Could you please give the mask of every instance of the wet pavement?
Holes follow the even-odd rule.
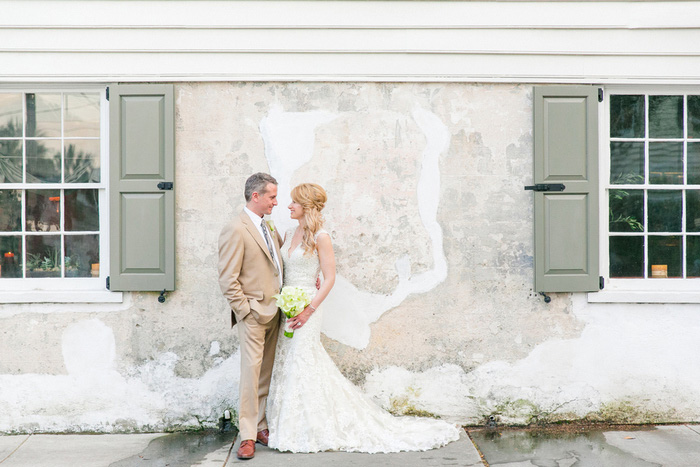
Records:
[[[572,433],[561,430],[528,430],[500,429],[469,430],[473,440],[491,467],[650,467],[700,467],[700,425],[676,425],[674,426],[640,427],[624,430],[609,429],[605,430],[595,429],[584,430]]]
[[[440,449],[418,453],[373,454],[330,452],[311,454],[281,453],[258,444],[254,460],[242,461],[235,457],[238,441],[233,441],[234,433],[206,432],[166,434],[102,435],[24,435],[0,436],[0,467],[228,467],[238,464],[293,467],[348,466],[376,466],[417,467],[429,466],[508,467],[700,467],[700,425],[675,425],[671,426],[626,427],[622,429],[586,427],[568,427],[553,429],[470,428],[460,440]]]

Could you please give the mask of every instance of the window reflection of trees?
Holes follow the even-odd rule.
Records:
[[[23,167],[23,155],[22,118],[9,119],[6,124],[0,126],[0,138],[13,138],[11,139],[0,139],[0,183],[23,183],[23,174],[25,183],[60,182],[61,163],[63,163],[65,183],[90,183],[99,182],[99,171],[96,165],[99,156],[91,152],[78,149],[75,144],[68,144],[64,149],[64,154],[62,158],[60,151],[52,158],[48,157],[50,150],[42,140],[33,138],[47,137],[42,131],[37,129],[36,95],[32,94],[26,94],[25,99],[27,109],[26,116],[26,129],[27,159],[31,158],[36,167],[32,167],[31,173]],[[73,107],[71,111],[91,105],[87,104],[79,107]],[[60,141],[59,138],[51,141]]]

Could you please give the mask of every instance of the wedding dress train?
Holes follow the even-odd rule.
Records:
[[[460,428],[440,420],[412,417],[395,417],[381,408],[343,376],[323,347],[320,340],[323,307],[319,306],[302,328],[296,330],[292,339],[279,335],[267,407],[267,420],[270,433],[269,446],[281,451],[300,452],[315,452],[332,450],[373,453],[384,453],[404,451],[423,451],[442,446],[459,438]],[[301,245],[289,252],[293,232],[289,232],[281,251],[284,262],[284,285],[305,287],[312,296],[316,291],[315,284],[320,268],[317,252],[306,256]],[[323,230],[317,235],[328,234]]]

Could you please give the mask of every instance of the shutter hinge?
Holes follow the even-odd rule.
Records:
[[[109,101],[110,97],[109,91],[109,87],[107,87],[106,90],[106,100]]]
[[[106,281],[106,286],[107,290],[110,290],[110,276],[107,276]]]
[[[599,290],[605,289],[604,288],[604,283],[605,281],[603,276],[599,276]]]
[[[599,102],[603,102],[604,94],[603,90],[604,89],[600,88],[598,90],[598,100]]]

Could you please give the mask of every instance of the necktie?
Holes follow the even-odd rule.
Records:
[[[275,268],[279,271],[276,260],[275,259],[274,249],[272,245],[272,243],[267,232],[266,224],[264,220],[264,218],[261,222],[262,232],[263,230],[263,235],[269,250],[272,260],[275,265]]]

